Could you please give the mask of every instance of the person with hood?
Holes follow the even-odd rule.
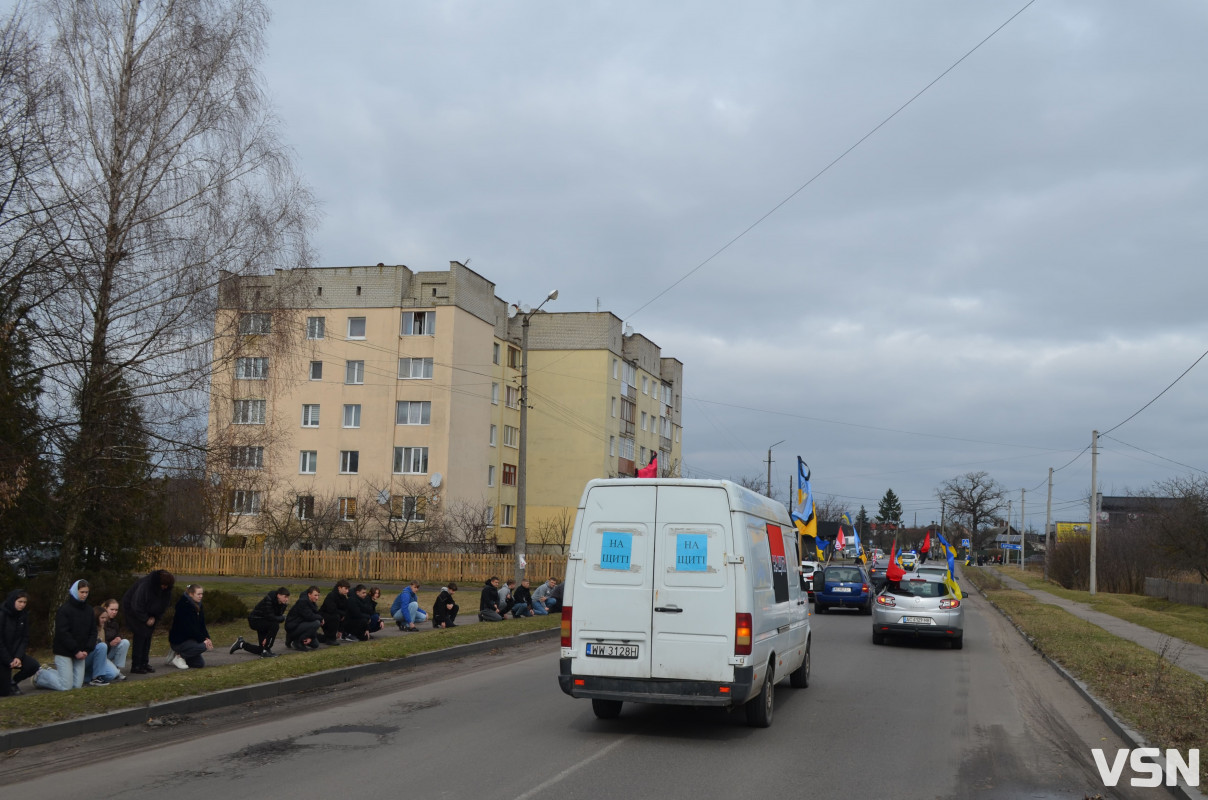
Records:
[[[345,618],[348,612],[348,596],[351,586],[349,581],[341,578],[325,598],[320,609],[323,622],[322,626],[323,634],[318,640],[322,643],[334,646],[339,645],[340,632]]]
[[[83,687],[86,669],[86,659],[96,646],[97,632],[96,618],[92,609],[87,603],[90,587],[87,581],[81,579],[73,583],[65,600],[56,613],[54,638],[52,648],[59,685],[50,687],[61,691]]]
[[[303,652],[318,648],[317,636],[322,621],[322,617],[317,604],[320,596],[320,589],[312,584],[290,610],[285,621],[286,646]]]
[[[455,620],[460,606],[454,600],[454,594],[458,589],[456,582],[450,581],[447,586],[442,587],[434,603],[432,618],[432,624],[434,628],[441,628],[456,627]]]
[[[390,607],[391,615],[401,631],[418,631],[416,623],[425,621],[428,615],[424,610],[419,608],[418,597],[419,581],[412,580],[396,598]]]
[[[131,674],[153,673],[155,669],[149,664],[149,655],[152,637],[156,624],[168,609],[175,580],[174,576],[166,570],[155,570],[137,581],[124,594],[121,602],[133,639]]]
[[[199,669],[205,667],[204,653],[214,648],[205,620],[204,611],[202,606],[204,591],[202,585],[190,584],[177,602],[171,628],[169,632],[169,642],[173,650],[167,660],[167,664],[182,669]]]
[[[367,603],[368,597],[368,587],[359,583],[348,598],[348,610],[344,622],[344,631],[342,638],[348,641],[364,641],[369,639],[368,630],[371,608]]]
[[[485,583],[480,595],[479,621],[490,622],[502,621],[503,617],[500,610],[498,589],[500,584],[500,579],[496,576],[491,576]]]
[[[22,694],[18,683],[36,674],[40,666],[37,660],[26,654],[29,634],[28,623],[28,593],[22,589],[15,589],[9,593],[0,609],[0,663],[8,667],[0,676],[0,697]],[[11,670],[18,670],[14,676]]]
[[[280,624],[284,622],[286,610],[289,601],[290,593],[287,587],[282,586],[274,591],[270,591],[257,604],[248,616],[249,627],[257,633],[257,644],[246,643],[241,635],[229,650],[231,654],[241,650],[266,658],[275,656],[271,649],[280,630]]]

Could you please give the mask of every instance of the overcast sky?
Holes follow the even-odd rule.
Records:
[[[774,442],[773,482],[784,493],[799,454],[812,467],[814,489],[871,514],[889,487],[903,500],[906,523],[938,520],[937,486],[946,479],[983,469],[1011,491],[1018,525],[1019,489],[1027,489],[1027,523],[1044,524],[1047,468],[1067,465],[1055,474],[1054,518],[1086,519],[1092,429],[1110,430],[1154,398],[1208,349],[1208,271],[1203,266],[1208,226],[1207,5],[1199,1],[1037,0],[955,67],[955,63],[1023,8],[1026,2],[708,2],[318,2],[277,2],[263,72],[289,143],[324,212],[314,236],[320,266],[403,263],[415,269],[444,269],[458,259],[496,283],[499,297],[534,304],[558,287],[557,311],[611,310],[684,364],[683,448],[686,471],[700,477],[764,476],[767,448]],[[1102,492],[1118,495],[1207,468],[1208,359],[1103,443],[1098,469]],[[777,206],[939,77],[937,82],[783,206]],[[774,212],[710,261],[712,255],[775,208]]]

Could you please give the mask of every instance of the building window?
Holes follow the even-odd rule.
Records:
[[[262,335],[271,333],[271,315],[266,313],[247,313],[240,316],[238,324],[238,330],[240,334],[247,335]]]
[[[323,361],[310,361],[309,378],[312,381],[322,381],[323,365]]]
[[[495,483],[496,467],[493,465],[488,465],[488,487],[494,487]]]
[[[425,312],[404,312],[402,316],[402,335],[406,336],[435,335],[435,312],[430,310]]]
[[[349,317],[347,321],[347,338],[354,340],[363,340],[366,336],[366,317]]]
[[[647,378],[644,374],[641,378],[641,385],[643,394],[649,395],[648,386],[648,382]]]
[[[296,499],[295,510],[298,520],[309,520],[314,518],[314,497],[309,495],[299,495]]]
[[[510,408],[519,408],[520,402],[519,390],[517,387],[509,386],[506,389],[506,405]]]
[[[486,508],[486,525],[494,525],[495,519],[495,506],[490,506]]]
[[[300,451],[300,465],[299,470],[300,474],[315,474],[317,470],[317,451]]]
[[[428,472],[428,447],[394,447],[394,474],[423,474]]]
[[[359,470],[359,451],[340,451],[340,474],[357,474]]]
[[[425,520],[426,498],[422,496],[391,496],[390,501],[390,514],[392,519],[421,522]]]
[[[643,445],[639,450],[640,456],[638,464],[647,464],[646,457],[646,449]]]
[[[612,378],[616,380],[619,376],[618,371],[618,359],[614,358],[612,360]]]
[[[514,527],[515,523],[515,506],[511,505],[502,505],[502,527]]]
[[[515,369],[521,369],[521,352],[519,348],[511,347],[509,345],[508,352],[508,367]]]
[[[321,340],[325,338],[325,317],[320,316],[316,317],[307,317],[307,339],[314,340]]]
[[[616,443],[615,436],[609,436],[609,453],[610,457],[616,457]]]
[[[398,379],[431,379],[433,376],[433,358],[400,358],[399,362]]]
[[[497,426],[491,423],[489,433],[489,443],[491,447],[495,447],[497,443]]]
[[[266,400],[235,400],[233,404],[233,424],[265,424],[266,412]]]
[[[346,384],[353,385],[360,385],[364,383],[364,360],[346,361]]]
[[[493,382],[491,389],[491,400],[492,404],[498,405],[500,393],[499,388],[500,388],[498,383]]]
[[[644,411],[640,412],[641,430],[646,431],[647,429],[647,413]]]
[[[361,423],[361,404],[345,404],[343,407],[343,428],[359,428]]]
[[[519,441],[519,431],[516,427],[505,425],[504,428],[504,445],[510,447],[518,447]]]
[[[502,484],[505,486],[516,486],[517,482],[517,469],[515,465],[508,464],[504,463],[503,466],[503,475]]]
[[[302,407],[302,427],[318,428],[319,424],[320,404],[304,404]]]
[[[623,398],[620,405],[621,409],[621,419],[626,422],[633,424],[635,421],[635,415],[636,407],[634,403]]]
[[[230,513],[238,515],[257,515],[260,511],[260,491],[236,490],[231,491],[231,500]]]
[[[396,425],[430,425],[431,407],[431,401],[396,401]]]
[[[617,397],[611,397],[611,417],[616,418],[618,414],[618,404]]]
[[[230,466],[234,469],[247,469],[258,470],[263,468],[263,446],[233,446],[230,452]]]
[[[620,437],[620,457],[629,460],[634,460],[635,441],[633,439],[625,437]]]
[[[351,521],[356,519],[357,506],[357,502],[356,498],[350,497],[341,497],[339,500],[339,517],[341,521]]]
[[[661,401],[666,405],[670,405],[671,401],[671,388],[669,384],[663,384],[661,387]]]
[[[501,348],[499,343],[493,343],[493,349],[492,362],[496,365],[500,365],[500,352]]]
[[[236,359],[236,368],[235,375],[236,379],[245,380],[266,380],[268,376],[268,357],[241,357]]]

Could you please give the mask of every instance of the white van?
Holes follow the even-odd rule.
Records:
[[[809,681],[811,636],[807,595],[800,584],[798,536],[783,505],[728,481],[669,479],[612,479],[589,481],[582,496],[569,550],[561,634],[560,687],[572,697],[591,698],[597,718],[616,718],[624,702],[733,707],[744,706],[749,724],[760,727],[771,725],[775,684],[787,676],[794,687],[806,687]]]

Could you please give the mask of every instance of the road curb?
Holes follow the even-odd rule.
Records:
[[[329,670],[302,676],[219,691],[208,694],[180,698],[139,707],[79,718],[32,728],[0,731],[0,752],[54,742],[81,735],[98,733],[146,723],[157,717],[192,714],[350,682],[355,680],[483,653],[501,647],[511,647],[556,638],[560,635],[559,629],[552,628],[445,648],[389,660]]]
[[[1087,685],[1046,654],[1032,637],[1002,608],[997,604],[978,586],[970,581],[984,599],[1010,623],[1040,657],[1073,687],[1091,706],[1114,732],[1135,748],[1152,746],[1136,731],[1120,720],[1108,706],[1090,691]],[[1193,788],[1181,784],[1166,788],[1171,795],[1182,800],[1206,800],[1207,796]],[[1160,764],[1165,772],[1165,758],[1159,756],[1154,759]]]

